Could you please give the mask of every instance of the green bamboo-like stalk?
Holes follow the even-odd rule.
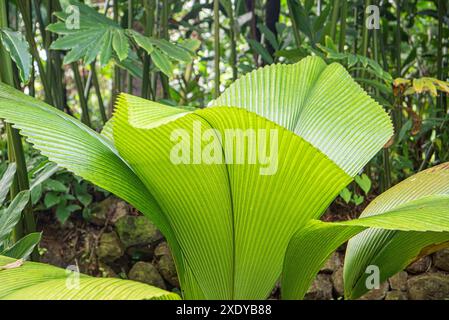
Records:
[[[219,30],[220,32],[219,23],[219,0],[214,0],[214,9],[213,7],[214,15],[214,62],[215,80],[215,84],[214,97],[217,98],[220,94],[220,64],[219,66],[220,60],[220,39]]]
[[[92,77],[92,81],[96,94],[98,100],[100,113],[103,123],[104,124],[108,121],[105,108],[101,93],[100,87],[97,75],[95,62],[91,62]]]
[[[358,37],[359,31],[358,14],[358,10],[357,6],[354,6],[354,26],[355,34],[353,48],[353,53],[356,54],[358,53],[358,43],[359,35]]]
[[[132,29],[133,25],[133,0],[128,0],[128,29]],[[133,90],[133,80],[132,76],[130,72],[128,72],[127,87],[127,92],[131,94],[132,94]]]
[[[292,0],[287,0],[289,15],[292,25],[293,33],[295,41],[297,48],[300,48],[301,46],[301,39],[298,26],[294,15],[294,12]]]
[[[333,40],[335,43],[336,39],[337,23],[339,15],[340,7],[340,0],[334,0],[333,3],[332,13],[331,20],[330,36]]]
[[[237,80],[238,73],[237,66],[237,51],[235,23],[234,10],[233,2],[231,0],[230,2],[230,10],[229,14],[230,22],[230,42],[231,50],[230,61],[232,72],[232,79],[233,81]]]
[[[29,44],[31,53],[37,63],[42,84],[44,88],[45,96],[45,101],[53,106],[55,103],[52,94],[52,88],[42,60],[40,58],[36,43],[34,38],[34,34],[32,24],[31,9],[29,5],[29,1],[25,0],[17,0],[17,4],[22,16],[25,27],[25,34],[27,41]]]
[[[438,16],[438,24],[437,47],[437,77],[439,80],[443,80],[443,21],[444,17],[443,6],[443,0],[438,0],[437,6]],[[432,157],[435,153],[435,142],[433,141],[424,153],[424,159],[421,164],[419,170],[420,171],[424,170],[428,165]],[[443,101],[445,96],[441,91],[437,98],[437,102],[436,107],[435,114],[440,117],[444,117],[445,113],[444,103]],[[435,131],[439,131],[443,129],[447,121],[443,121],[442,125]]]
[[[156,5],[156,0],[143,0],[144,4],[145,16],[145,36],[149,37],[153,36],[154,28],[155,17]],[[150,73],[151,57],[145,52],[143,68],[142,88],[141,95],[144,98],[150,98],[151,86],[150,77]]]
[[[370,5],[371,1],[369,0],[365,0],[364,3],[364,9],[365,7],[364,13],[364,17],[362,25],[362,40],[360,54],[363,56],[367,57],[368,56],[368,52],[369,32],[366,23],[368,17],[367,15],[366,8]],[[365,73],[363,70],[361,73],[361,78],[365,78]]]
[[[401,25],[401,20],[400,9],[401,11],[400,4],[400,0],[395,0],[396,6],[396,25],[395,46],[395,51],[396,73],[396,77],[401,77]]]
[[[28,176],[24,152],[22,142],[18,130],[14,129],[9,123],[6,126],[8,149],[8,155],[10,162],[16,162],[17,169],[15,177],[10,190],[11,199],[14,199],[15,197],[20,191],[29,189],[29,185]],[[13,237],[13,241],[16,241],[22,237],[27,233],[36,232],[36,225],[31,207],[28,205],[23,214],[23,221],[20,221],[17,225]],[[14,86],[12,62],[6,49],[0,44],[0,62],[2,66],[2,70],[0,74],[0,80],[9,85]],[[5,1],[0,1],[0,28],[8,27],[7,9]]]
[[[381,188],[381,193],[387,190],[391,187],[392,183],[390,152],[389,148],[384,148],[382,151],[382,156],[383,170]],[[374,60],[379,63],[379,39],[378,30],[374,29],[373,32],[373,48]],[[376,95],[380,94],[378,89],[375,88]]]
[[[81,121],[88,126],[91,127],[91,123],[89,114],[87,101],[84,94],[84,85],[79,72],[78,62],[74,62],[72,63],[71,64],[72,70],[74,74],[75,83],[77,88],[81,109],[82,110],[81,117]]]
[[[396,77],[401,77],[401,70],[402,66],[401,59],[401,15],[400,0],[396,0],[396,24],[395,47],[395,51],[396,73]],[[396,132],[399,132],[402,127],[402,98],[396,100],[393,117],[393,121],[395,125]]]
[[[440,80],[444,80],[443,77],[443,22],[444,17],[443,6],[444,8],[443,0],[438,0],[438,27],[437,50],[437,78]],[[437,99],[437,110],[436,115],[444,115],[445,111],[443,105],[444,93],[440,92]]]
[[[114,102],[116,98],[121,91],[121,73],[119,67],[116,65],[114,65],[114,75],[112,93],[112,97],[111,101],[109,105],[108,114],[109,118],[112,114],[114,107]],[[118,1],[120,0],[113,0],[113,20],[117,23],[119,23],[119,14]]]
[[[346,43],[346,39],[347,17],[347,0],[340,0],[342,1],[341,8],[340,27],[339,47],[339,51],[342,52],[344,51],[344,47]]]
[[[168,22],[169,16],[170,4],[168,0],[162,0],[162,6],[160,14],[160,31],[159,38],[168,40],[169,36],[168,29]],[[160,72],[160,76],[163,89],[164,97],[165,98],[169,97],[169,85],[168,78],[165,74],[161,73]]]

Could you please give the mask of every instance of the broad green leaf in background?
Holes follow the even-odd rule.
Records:
[[[112,43],[114,50],[116,53],[120,61],[124,60],[128,55],[129,46],[127,37],[126,36],[123,31],[119,29],[115,29],[113,32],[113,38]]]
[[[27,259],[31,254],[36,246],[37,246],[41,239],[41,233],[30,233],[19,240],[10,247],[9,247],[2,252],[0,252],[0,256],[5,256],[17,259]]]
[[[3,28],[5,29],[0,29],[0,40],[5,48],[10,54],[11,59],[14,61],[19,71],[20,79],[22,83],[27,83],[30,78],[32,65],[32,60],[31,55],[29,51],[29,47],[28,43],[20,32],[11,30],[7,28]]]
[[[163,52],[171,58],[175,60],[184,62],[189,63],[192,61],[192,56],[190,52],[185,49],[181,47],[171,43],[168,41],[164,39],[157,39],[149,38],[152,44],[157,47]]]
[[[11,202],[6,210],[1,213],[0,218],[0,245],[7,239],[12,231],[19,220],[22,212],[25,207],[29,201],[30,195],[29,191],[21,191]]]
[[[3,203],[9,191],[9,189],[13,181],[16,171],[16,163],[14,162],[9,164],[1,179],[0,180],[0,208]]]
[[[263,47],[261,43],[256,40],[252,39],[247,39],[247,41],[252,49],[263,58],[264,61],[269,64],[271,64],[275,61],[273,59],[265,47]]]
[[[362,176],[357,176],[356,175],[355,180],[357,184],[363,191],[366,195],[368,194],[371,189],[372,184],[370,178],[365,174],[360,175]]]
[[[0,256],[0,295],[0,299],[5,300],[27,300],[31,299],[36,300],[179,300],[180,298],[177,294],[170,292],[138,282],[111,278],[98,278],[92,277],[75,272],[39,263],[29,262],[20,263],[12,266],[17,260],[11,258]],[[13,267],[1,269],[9,265]]]
[[[314,278],[327,259],[341,244],[350,239],[346,254],[344,267],[345,297],[354,299],[359,297],[369,290],[365,284],[366,277],[370,274],[365,272],[368,266],[375,265],[380,268],[380,281],[382,282],[401,270],[421,255],[431,253],[445,246],[449,239],[449,164],[444,164],[413,176],[377,197],[365,210],[359,219],[335,223],[327,223],[315,220],[310,222],[305,228],[299,230],[291,240],[286,254],[282,279],[282,296],[286,299],[302,299]]]
[[[172,65],[170,61],[167,56],[162,53],[159,49],[154,49],[152,55],[153,62],[160,71],[169,76],[171,76],[173,72]]]
[[[173,68],[172,64],[176,61],[190,63],[194,55],[191,50],[180,45],[173,44],[166,40],[160,40],[145,36],[133,30],[120,28],[121,26],[98,12],[94,9],[86,5],[75,0],[68,0],[68,4],[79,8],[79,28],[70,25],[69,13],[62,11],[54,14],[62,21],[48,25],[47,30],[58,34],[61,36],[52,43],[50,48],[56,50],[69,50],[64,59],[64,63],[68,64],[82,59],[85,64],[90,64],[99,54],[101,66],[107,64],[112,57],[116,57],[116,62],[125,69],[134,65],[129,60],[131,56],[130,41],[134,41],[137,46],[141,48],[155,60],[155,64],[160,71],[170,76]],[[130,69],[134,76],[138,77],[139,72]],[[155,47],[160,50],[154,50]]]
[[[143,48],[148,54],[151,54],[153,52],[154,48],[149,38],[144,36],[137,32],[133,30],[127,30],[139,47]]]
[[[339,194],[342,199],[347,203],[349,203],[351,199],[352,195],[352,193],[348,188],[344,188],[340,193],[341,194]]]

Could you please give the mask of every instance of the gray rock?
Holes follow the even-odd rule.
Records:
[[[390,278],[389,281],[391,289],[396,290],[400,290],[404,291],[407,290],[407,282],[408,276],[407,272],[403,271],[400,272]]]
[[[171,252],[167,243],[167,242],[164,241],[157,245],[157,246],[154,251],[154,255],[157,257],[160,257],[164,255],[171,255]]]
[[[402,291],[395,290],[387,292],[385,299],[386,300],[408,300],[407,295],[407,293]]]
[[[336,252],[334,252],[326,262],[326,263],[321,270],[321,272],[328,273],[332,273],[336,271],[342,264],[342,259],[340,258],[340,254]]]
[[[318,274],[305,296],[304,299],[307,300],[330,300],[333,298],[332,293],[333,285],[332,287],[331,276],[327,274]]]
[[[125,202],[114,197],[110,197],[100,202],[93,204],[92,210],[88,218],[89,222],[101,226],[105,224],[108,219],[111,223],[115,223],[119,218],[128,214],[129,210],[129,205],[125,203]]]
[[[162,235],[159,231],[149,220],[149,219],[143,216],[125,216],[116,221],[115,226],[118,234],[125,247],[128,247],[136,245],[142,245],[151,244],[158,241],[162,239]]]
[[[433,257],[434,266],[440,269],[445,271],[449,271],[449,249],[444,249],[435,253]]]
[[[103,277],[118,278],[120,278],[119,277],[115,271],[109,266],[106,264],[100,262],[99,265],[99,271],[101,272],[101,276]]]
[[[425,274],[414,277],[408,280],[408,293],[409,299],[414,300],[442,300],[449,299],[449,276],[438,273],[428,273],[430,274]]]
[[[334,289],[337,295],[341,297],[344,296],[344,291],[343,272],[343,267],[339,267],[332,275],[332,281]]]
[[[406,271],[413,274],[420,274],[425,272],[429,270],[432,262],[430,257],[428,256],[426,256],[414,262],[407,267]]]
[[[104,233],[100,238],[99,244],[96,252],[98,257],[103,261],[110,262],[114,261],[119,258],[124,254],[124,250],[122,245],[116,233],[114,231],[109,233]]]
[[[361,300],[383,300],[386,296],[387,293],[389,289],[389,285],[388,281],[386,281],[380,285],[379,289],[373,289],[358,299]]]
[[[178,287],[180,286],[174,261],[168,246],[166,242],[161,242],[156,248],[154,254],[157,258],[157,267],[159,271],[165,280],[173,286]]]
[[[166,287],[163,279],[156,268],[153,264],[145,262],[137,262],[131,269],[129,272],[128,277],[131,280],[142,282],[159,288],[166,289]]]

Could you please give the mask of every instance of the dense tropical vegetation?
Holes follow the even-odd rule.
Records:
[[[129,0],[83,1],[10,0],[0,3],[0,117],[2,121],[0,152],[0,299],[265,299],[273,295],[273,288],[280,287],[274,297],[303,300],[331,254],[347,242],[342,273],[344,298],[356,300],[377,286],[369,286],[372,266],[379,270],[377,282],[383,283],[418,259],[446,248],[449,241],[448,71],[449,5],[445,0],[387,1],[216,0],[212,1]],[[62,251],[60,267],[83,265],[81,277],[42,262],[54,262],[51,237],[73,241],[77,250]],[[241,144],[225,142],[230,130],[245,134]],[[118,216],[116,196],[133,206]],[[149,280],[135,267],[143,262],[155,277]],[[101,277],[107,268],[121,280]],[[239,162],[239,149],[247,147],[241,158],[255,160]],[[74,291],[66,277],[78,278]],[[438,297],[449,298],[440,290]]]

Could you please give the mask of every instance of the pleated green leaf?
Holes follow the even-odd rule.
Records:
[[[291,236],[313,219],[318,219],[331,202],[375,152],[387,141],[393,130],[387,115],[349,76],[340,65],[326,66],[320,58],[309,58],[290,66],[277,65],[256,71],[238,81],[214,103],[215,107],[192,112],[158,104],[124,94],[119,97],[115,115],[101,136],[80,125],[74,126],[74,119],[42,106],[19,103],[19,110],[0,95],[0,117],[16,124],[35,146],[57,163],[115,193],[134,204],[159,226],[173,249],[184,297],[191,299],[263,299],[267,297],[281,273],[283,257]],[[246,150],[242,156],[248,160],[239,163],[236,158],[242,146],[236,141],[226,144],[228,131],[243,133],[243,146],[257,147],[257,151]],[[104,167],[111,168],[110,159],[115,165],[114,172],[124,170],[133,180],[117,172],[109,185],[104,180],[111,175],[106,173]],[[112,158],[86,159],[90,153],[97,154],[100,149]],[[142,206],[143,197],[131,197],[136,190],[146,196],[151,208]],[[264,152],[266,159],[250,162],[250,157]],[[124,192],[123,183],[135,184],[135,188]],[[81,147],[81,155],[74,156],[75,146]],[[81,159],[83,168],[72,165]],[[58,133],[58,142],[51,138],[54,134]],[[251,131],[256,133],[255,142],[251,136]]]
[[[52,161],[91,182],[127,201],[151,219],[165,235],[169,240],[173,233],[158,204],[123,158],[119,156],[111,141],[86,126],[76,119],[44,103],[6,85],[0,83],[0,115],[6,122],[13,123],[27,139],[33,145]],[[176,259],[179,254],[176,239],[171,239],[171,246]],[[179,260],[178,268],[182,268],[182,259]]]
[[[0,256],[0,300],[111,300],[179,300],[180,298],[177,294],[173,293],[141,283],[132,281],[112,278],[96,278],[59,268],[39,263],[30,262],[18,263],[16,259]]]
[[[16,163],[14,162],[9,164],[2,177],[0,180],[0,206],[2,205],[9,191],[9,189],[13,181],[16,171]]]
[[[393,134],[393,130],[390,118],[378,103],[373,100],[350,76],[343,66],[335,63],[328,65],[319,57],[307,57],[298,63],[290,65],[273,65],[251,72],[235,82],[216,100],[210,104],[214,106],[233,106],[245,108],[275,122],[302,137],[324,153],[351,176],[355,176],[364,166],[379,150]]]
[[[415,235],[415,240],[409,247],[415,246],[415,253],[419,251],[425,241],[420,241],[418,236],[425,237],[428,232],[443,239],[449,237],[449,195],[438,195],[415,200],[384,213],[367,217],[344,222],[332,223],[327,223],[316,220],[309,222],[307,226],[296,233],[289,244],[285,258],[281,287],[283,299],[302,299],[306,293],[315,276],[332,253],[343,243],[368,228],[379,231],[386,232],[400,230],[404,234],[410,233]],[[402,269],[395,270],[387,276],[383,275],[385,268],[391,272],[391,265],[396,265],[395,260],[402,258],[402,254],[398,257],[390,254],[388,260],[378,261],[375,265],[379,267],[382,275],[380,281],[387,280],[385,279]],[[355,296],[350,292],[349,297],[354,298],[368,291],[365,280],[370,273],[365,273],[366,267],[361,274],[355,274],[356,277],[364,275],[363,280],[364,291]],[[350,271],[345,264],[345,276]]]
[[[114,118],[114,143],[161,205],[172,224],[183,252],[206,298],[265,299],[280,275],[283,256],[290,237],[310,220],[318,218],[343,187],[350,182],[351,176],[363,163],[356,153],[341,161],[347,170],[338,167],[329,157],[342,157],[340,148],[358,147],[362,149],[360,157],[372,156],[386,141],[393,131],[387,114],[360,87],[345,83],[352,81],[342,67],[335,65],[326,73],[340,75],[331,79],[335,82],[324,87],[334,97],[353,95],[353,99],[337,100],[337,109],[325,98],[322,104],[315,102],[297,106],[282,103],[281,96],[310,95],[315,99],[313,92],[318,89],[320,96],[328,97],[323,88],[313,89],[318,78],[314,70],[327,67],[320,58],[310,58],[293,66],[278,65],[270,69],[262,69],[238,81],[213,104],[217,106],[221,103],[241,108],[210,108],[192,113],[187,113],[180,109],[160,105],[127,95],[121,95]],[[200,160],[196,165],[172,164],[169,157],[174,143],[170,140],[172,132],[182,129],[188,137],[195,136],[195,124],[201,132],[212,128],[223,138],[228,130],[262,130],[276,132],[278,139],[278,162],[273,175],[261,175],[262,165],[209,164],[205,166]],[[292,127],[303,127],[306,133],[311,130],[320,131],[313,124],[321,128],[320,142],[323,147],[332,142],[338,146],[328,147],[326,155],[300,136],[289,131]],[[372,145],[363,147],[359,135],[364,132],[359,125],[370,127]],[[292,120],[302,107],[314,116],[305,115],[300,123]],[[329,123],[338,127],[342,134],[338,139],[332,135],[339,131],[322,130]],[[236,154],[235,146],[222,145],[223,155]],[[349,113],[352,118],[346,121],[347,109],[354,105],[359,108],[359,112]],[[186,147],[193,158],[188,160],[195,163],[195,145]],[[285,73],[291,77],[291,88],[285,89]],[[202,141],[197,150],[203,150],[208,141]],[[303,79],[302,83],[293,78],[297,72]],[[378,118],[377,127],[372,127],[373,118]],[[207,265],[201,263],[206,259],[211,262]],[[330,113],[334,121],[326,120]],[[167,181],[177,181],[168,186]],[[262,93],[260,87],[269,91]],[[286,123],[295,123],[291,128]]]
[[[300,137],[274,123],[243,109],[235,108],[211,108],[187,114],[171,122],[171,107],[159,105],[122,93],[117,106],[113,124],[114,144],[156,198],[171,224],[188,265],[192,268],[193,274],[206,298],[213,299],[263,299],[267,297],[280,274],[285,249],[292,234],[310,219],[319,217],[340,190],[350,182],[351,178],[322,153]],[[191,157],[186,163],[174,164],[170,158],[173,148],[172,133],[183,132],[190,137],[208,129],[213,129],[224,137],[226,130],[238,130],[243,128],[247,130],[274,132],[278,135],[278,145],[276,171],[271,175],[261,175],[262,164],[226,164],[222,162],[206,164],[195,158],[198,152],[195,148],[204,149],[208,142],[201,139],[201,146],[186,146]],[[219,153],[236,155],[236,145],[219,147]],[[266,190],[282,190],[282,192],[266,192]],[[153,123],[165,123],[157,128]]]
[[[380,267],[380,278],[382,282],[404,268],[419,257],[431,253],[448,245],[449,239],[449,233],[388,231],[375,229],[369,229],[349,241],[346,253],[344,274],[345,282],[345,295],[349,298],[357,298],[366,292],[365,280],[368,275],[364,272],[369,265],[376,265]],[[449,195],[449,164],[446,163],[427,170],[410,177],[376,198],[364,211],[360,217],[364,218],[373,216],[402,207],[409,202],[423,200],[432,195]],[[429,226],[433,218],[431,211],[429,215],[422,215],[420,223],[423,227]],[[444,210],[444,208],[433,213],[436,219]]]

